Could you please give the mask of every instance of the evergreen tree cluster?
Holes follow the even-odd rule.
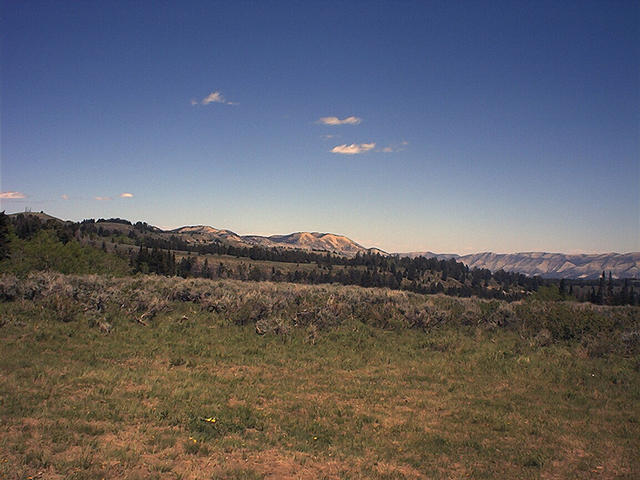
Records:
[[[9,233],[9,220],[4,211],[0,212],[0,260],[2,260],[9,257],[10,252]]]
[[[27,240],[32,238],[42,230],[52,230],[63,244],[65,244],[74,238],[80,229],[80,224],[72,222],[61,222],[51,219],[45,221],[41,220],[35,215],[25,214],[21,213],[13,217],[6,217],[11,219],[10,223],[16,236],[20,239]]]
[[[136,257],[131,259],[132,266],[135,272],[148,273],[155,273],[160,275],[173,276],[177,274],[184,276],[184,270],[186,267],[181,264],[177,266],[176,261],[175,254],[169,250],[164,250],[154,247],[151,251],[146,247],[140,247]]]
[[[599,279],[597,289],[592,286],[589,298],[590,302],[602,305],[637,305],[640,299],[632,284],[630,284],[629,279],[624,279],[621,287],[617,288],[610,272],[609,271],[608,280],[604,270]]]
[[[452,289],[452,293],[466,296],[474,294],[489,286],[491,279],[500,284],[505,291],[513,287],[523,291],[535,291],[542,282],[540,277],[529,277],[525,275],[501,270],[493,274],[487,269],[470,269],[464,264],[453,259],[439,260],[435,258],[384,256],[378,253],[358,253],[351,258],[326,252],[309,251],[296,249],[268,248],[258,246],[246,247],[239,247],[216,242],[200,245],[189,244],[174,235],[168,239],[146,236],[137,238],[137,244],[155,248],[185,251],[190,253],[220,255],[226,255],[254,260],[302,264],[316,264],[320,266],[366,267],[368,273],[360,273],[362,269],[350,269],[354,272],[339,283],[396,288],[401,288],[404,278],[411,282],[406,288],[413,291],[426,293],[445,290],[444,286],[438,287],[436,282],[431,282],[434,273],[440,274],[440,280],[445,283],[450,277],[461,283],[460,287]],[[463,286],[470,282],[468,288]],[[298,276],[304,276],[303,271]]]

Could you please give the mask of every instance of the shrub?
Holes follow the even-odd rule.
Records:
[[[614,307],[572,303],[531,301],[510,303],[475,299],[454,299],[438,295],[424,295],[381,289],[324,285],[316,286],[266,282],[216,281],[151,275],[119,278],[96,275],[64,275],[52,272],[36,272],[23,277],[12,274],[0,275],[0,301],[6,302],[27,300],[52,312],[56,320],[67,322],[83,316],[95,327],[102,321],[111,322],[124,312],[134,321],[146,324],[157,315],[175,308],[181,303],[190,303],[213,315],[222,315],[236,325],[254,325],[258,334],[288,335],[292,329],[304,329],[313,343],[323,331],[359,321],[374,328],[399,330],[405,328],[427,330],[441,327],[462,325],[474,328],[513,328],[529,339],[531,346],[540,347],[555,342],[581,342],[592,355],[606,355],[614,351],[632,355],[640,351],[638,307]],[[172,324],[171,328],[186,329],[203,317],[197,315],[187,324]]]

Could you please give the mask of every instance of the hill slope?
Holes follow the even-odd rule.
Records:
[[[229,230],[223,229],[222,230],[207,226],[200,225],[180,227],[169,232],[178,235],[189,243],[208,243],[218,241],[238,246],[244,246],[248,247],[257,246],[268,248],[291,248],[307,250],[325,251],[350,256],[371,251],[365,247],[344,236],[329,233],[309,232],[298,232],[285,235],[274,235],[270,236],[250,235],[241,236]],[[372,249],[379,253],[385,253],[380,250]]]

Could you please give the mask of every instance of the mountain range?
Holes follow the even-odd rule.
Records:
[[[573,254],[538,252],[525,252],[506,254],[487,252],[464,255],[452,254],[440,254],[427,251],[425,252],[398,253],[392,255],[413,257],[422,256],[429,258],[448,259],[452,258],[472,268],[484,268],[494,271],[502,270],[521,273],[531,276],[537,275],[548,278],[597,279],[603,271],[610,272],[617,278],[640,278],[640,252],[620,254],[616,253],[592,254]],[[205,243],[216,241],[228,242],[236,246],[258,246],[270,248],[293,248],[318,251],[326,251],[351,257],[359,253],[378,253],[382,255],[390,254],[377,248],[366,248],[345,236],[328,233],[308,232],[299,232],[286,235],[277,235],[267,236],[249,235],[241,236],[229,230],[219,230],[206,225],[180,227],[170,232],[187,238],[190,243]]]
[[[611,272],[614,278],[640,278],[640,252],[625,253],[573,254],[538,252],[525,252],[505,254],[487,252],[464,255],[435,253],[429,251],[391,254],[377,248],[367,248],[344,236],[330,233],[308,232],[298,232],[285,235],[262,236],[258,235],[239,235],[232,231],[203,225],[196,225],[167,230],[146,226],[151,235],[162,237],[176,235],[189,244],[203,244],[218,242],[240,247],[286,248],[325,252],[348,256],[369,253],[412,257],[437,258],[441,260],[454,259],[465,264],[470,268],[484,268],[494,271],[502,270],[550,278],[597,279],[604,271]],[[135,228],[127,223],[100,220],[97,224],[106,229],[127,233]],[[63,221],[41,212],[31,214],[45,220]]]
[[[414,252],[397,255],[413,257],[423,256],[429,258],[434,257],[445,260],[452,258],[467,265],[471,268],[485,268],[492,271],[503,270],[521,273],[531,276],[536,275],[547,278],[594,279],[599,277],[603,271],[612,273],[614,278],[640,278],[640,252],[627,253],[579,254],[573,254],[538,252],[525,252],[506,254],[487,252],[464,255],[450,254],[438,254],[431,252]]]

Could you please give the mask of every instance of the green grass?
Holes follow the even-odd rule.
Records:
[[[23,280],[0,278],[0,294],[13,300],[0,303],[0,478],[179,478],[183,479],[340,478],[635,478],[640,470],[640,356],[636,345],[617,342],[621,335],[638,330],[639,309],[559,306],[545,303],[493,304],[348,287],[306,287],[283,284],[193,281],[150,277],[119,279],[41,275]],[[413,309],[423,312],[425,317],[441,319],[432,326],[412,326]],[[112,324],[111,334],[103,334],[97,325],[99,321]],[[136,319],[153,309],[155,313],[142,325]],[[535,339],[545,329],[552,339],[541,343]],[[266,334],[256,335],[256,322],[263,322]],[[601,332],[606,331],[611,342],[601,345]],[[237,312],[242,311],[254,320],[242,322]],[[312,320],[298,313],[314,311]]]

